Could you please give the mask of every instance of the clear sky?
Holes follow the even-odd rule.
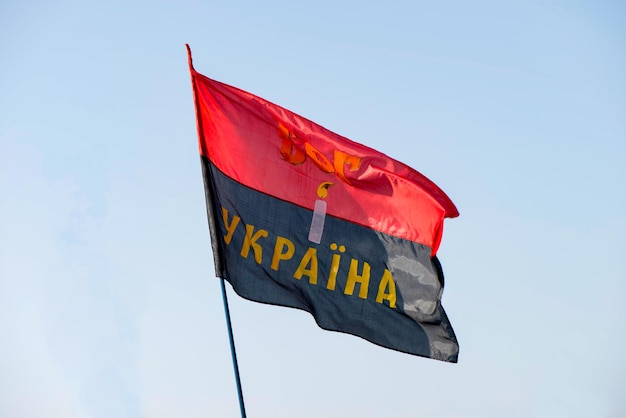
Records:
[[[59,1],[55,2],[5,0],[0,3],[0,418],[237,417],[239,413],[218,280],[214,276],[204,201],[191,90],[184,43],[191,44],[196,70],[282,105],[333,130],[409,164],[437,183],[457,205],[462,216],[448,221],[439,254],[447,277],[443,302],[460,342],[459,364],[448,364],[383,349],[356,337],[320,330],[308,313],[241,300],[228,288],[248,417],[583,417],[620,418],[626,415],[626,6],[621,1],[314,1]]]

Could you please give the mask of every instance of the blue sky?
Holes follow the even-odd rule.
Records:
[[[239,415],[219,285],[213,274],[185,44],[190,43],[198,72],[249,91],[413,166],[441,186],[458,206],[462,216],[448,221],[439,255],[447,275],[443,302],[460,341],[459,364],[452,365],[386,350],[355,337],[320,330],[307,313],[245,301],[230,293],[231,311],[249,417],[626,417],[626,238],[626,7],[619,1],[435,2],[410,1],[297,3],[284,1],[24,2],[9,0],[0,7],[0,417],[234,417]]]

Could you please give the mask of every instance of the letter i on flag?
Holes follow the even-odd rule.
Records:
[[[380,346],[415,355],[451,362],[458,361],[458,345],[454,332],[442,306],[443,274],[436,256],[442,236],[444,219],[459,216],[455,205],[441,189],[419,172],[379,152],[334,133],[290,111],[247,92],[208,78],[193,69],[190,51],[189,57],[199,141],[216,274],[229,282],[237,294],[249,300],[301,309],[311,313],[321,328],[356,335]]]

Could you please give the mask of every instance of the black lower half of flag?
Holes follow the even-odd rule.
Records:
[[[457,362],[458,344],[451,325],[440,302],[443,286],[443,277],[437,260],[430,257],[431,249],[424,245],[383,233],[325,213],[325,201],[313,194],[310,210],[247,187],[223,174],[207,159],[202,157],[203,168],[217,273],[231,284],[236,293],[249,300],[300,309],[311,313],[321,328],[356,335],[380,346],[415,355],[451,362]]]

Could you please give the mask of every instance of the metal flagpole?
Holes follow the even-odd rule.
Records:
[[[223,278],[220,278],[221,287],[224,306],[225,314],[227,325],[234,371],[238,394],[240,409],[242,418],[246,418],[245,408],[241,383],[235,346],[233,335],[231,322],[228,304],[226,291]]]
[[[205,189],[205,194],[209,227],[214,256],[214,260],[216,275],[219,276],[222,269],[219,254],[219,249],[216,228],[214,222],[216,217],[214,208],[211,198],[212,179],[210,173],[206,166],[202,162],[203,181]],[[230,345],[238,395],[241,414],[241,418],[246,418],[245,408],[241,383],[237,359],[228,304],[226,291],[224,283],[224,279],[220,277],[221,287]],[[199,108],[194,75],[195,71],[193,67],[192,56],[190,48],[187,43],[188,63],[191,75],[192,87],[196,112],[196,118],[199,138],[203,138],[202,119],[199,114]]]

